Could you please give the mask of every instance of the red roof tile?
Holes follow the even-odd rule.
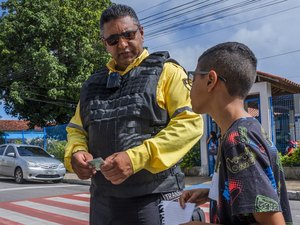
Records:
[[[271,84],[271,88],[272,96],[284,95],[291,94],[295,94],[300,93],[300,84],[293,82],[285,78],[279,76],[259,71],[257,71],[257,75],[256,82],[268,82]]]
[[[28,130],[29,128],[27,124],[29,123],[28,121],[18,120],[0,120],[0,131],[15,131],[24,130]]]

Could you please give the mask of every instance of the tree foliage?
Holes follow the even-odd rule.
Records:
[[[290,155],[284,155],[284,157],[281,153],[280,156],[281,162],[283,166],[286,166],[291,167],[298,166],[299,168],[300,164],[300,149],[298,146],[294,151],[292,155],[288,156]]]
[[[198,141],[186,155],[185,155],[180,163],[180,167],[183,169],[186,168],[190,168],[196,166],[200,166],[201,164],[200,144],[200,141]]]
[[[0,99],[3,99],[5,111],[13,116],[30,121],[30,126],[44,126],[50,123],[62,124],[67,123],[73,114],[79,98],[80,87],[90,74],[106,63],[108,59],[108,55],[105,51],[100,38],[99,18],[102,12],[107,6],[111,4],[109,0],[12,0],[8,0],[1,5],[3,12],[0,20]]]

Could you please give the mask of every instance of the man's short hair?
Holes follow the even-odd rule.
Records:
[[[103,11],[100,20],[100,28],[102,33],[104,24],[113,20],[124,17],[129,16],[132,18],[133,18],[134,22],[139,26],[140,24],[139,20],[134,10],[130,7],[126,5],[118,4],[114,4],[111,6]]]
[[[225,84],[228,91],[229,95],[233,96],[237,96],[243,99],[246,98],[256,78],[256,74],[257,60],[253,52],[245,45],[241,43],[235,42],[226,42],[217,45],[207,50],[199,57],[198,61],[201,70],[206,71],[214,70],[219,75],[225,78],[226,80]]]

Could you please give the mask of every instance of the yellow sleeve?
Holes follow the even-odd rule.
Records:
[[[83,128],[82,123],[80,116],[80,103],[78,103],[75,113],[75,114],[72,118],[67,126],[66,130],[67,132],[67,141],[68,139],[65,149],[65,153],[64,158],[65,166],[67,170],[73,172],[71,165],[71,160],[72,154],[78,151],[88,151],[87,140],[87,134]]]
[[[164,68],[159,81],[157,91],[157,100],[160,107],[166,109],[171,119],[167,127],[162,130],[153,138],[145,140],[142,145],[129,149],[126,151],[130,157],[133,167],[135,173],[143,169],[145,169],[153,173],[158,173],[171,167],[177,163],[194,145],[199,140],[203,133],[203,121],[201,116],[192,112],[191,107],[189,92],[184,85],[182,79],[186,78],[187,76],[181,67],[172,63],[165,63]]]

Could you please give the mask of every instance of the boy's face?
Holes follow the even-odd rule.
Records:
[[[203,70],[202,72],[199,64],[198,64],[194,74],[192,87],[190,92],[192,108],[194,112],[201,114],[206,113],[206,107],[208,104],[209,100],[209,96],[207,90],[207,85],[209,81],[208,79],[208,75],[203,75]]]

